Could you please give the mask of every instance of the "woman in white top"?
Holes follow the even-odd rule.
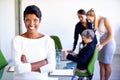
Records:
[[[113,32],[110,24],[107,18],[100,16],[101,17],[96,17],[95,13],[93,9],[90,9],[87,13],[87,17],[88,21],[93,23],[94,25],[95,30],[99,30],[98,31],[100,35],[100,44],[98,46],[99,53],[98,57],[100,68],[100,80],[109,80],[109,78],[111,74],[111,65],[115,51],[115,41],[113,37]]]
[[[37,31],[40,23],[41,21],[41,13],[40,9],[37,6],[33,5],[29,5],[31,6],[27,6],[24,12],[24,21],[26,29],[27,29],[26,32],[20,35],[16,36],[13,40],[13,58],[15,69],[14,80],[48,80],[48,73],[53,71],[54,70],[56,65],[55,52],[55,47],[54,42],[48,35],[44,35],[40,33]]]

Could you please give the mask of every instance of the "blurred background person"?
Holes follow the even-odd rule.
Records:
[[[76,72],[85,73],[87,72],[87,69],[89,62],[91,59],[94,53],[94,51],[96,47],[95,38],[94,40],[95,34],[94,36],[94,31],[90,29],[87,29],[83,31],[81,35],[82,37],[82,39],[85,44],[81,50],[80,50],[78,54],[74,55],[76,54],[72,54],[67,51],[64,51],[63,53],[66,58],[77,63],[77,69],[75,69]]]
[[[68,50],[68,52],[73,52],[76,48],[77,43],[79,38],[79,34],[80,36],[82,32],[87,29],[93,29],[94,30],[93,26],[92,26],[91,22],[88,22],[86,18],[86,13],[84,9],[80,9],[80,11],[79,9],[77,13],[79,20],[79,21],[76,25],[75,27],[74,36],[73,49],[72,50]],[[97,40],[95,35],[94,40],[95,38],[95,42],[97,45]],[[82,44],[84,45],[84,43],[82,40],[79,45],[79,47],[81,43]]]
[[[109,80],[109,78],[111,74],[111,65],[115,51],[116,46],[115,45],[115,41],[113,35],[113,31],[109,22],[107,18],[102,16],[96,16],[96,15],[93,9],[89,9],[91,10],[88,10],[87,15],[87,19],[88,21],[93,23],[95,30],[97,30],[100,36],[100,44],[98,45],[99,55],[98,57],[100,69],[100,80]]]

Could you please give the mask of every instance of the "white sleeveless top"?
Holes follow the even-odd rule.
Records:
[[[106,32],[107,34],[107,30],[104,23],[105,18],[102,18],[98,27],[98,31],[100,35],[100,37],[104,35]]]

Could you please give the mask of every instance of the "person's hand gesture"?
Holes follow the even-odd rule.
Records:
[[[62,51],[63,56],[65,57],[69,54],[68,53],[67,51]]]
[[[21,60],[23,63],[27,63],[27,60],[25,55],[23,55],[21,56]]]
[[[67,50],[68,53],[73,53],[73,50]]]
[[[77,53],[73,53],[75,52],[71,53],[72,56],[77,56]]]
[[[96,46],[98,46],[98,51],[100,51],[103,47],[104,46],[100,44]]]

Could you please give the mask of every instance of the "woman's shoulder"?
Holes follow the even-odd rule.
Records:
[[[53,40],[50,36],[51,35],[44,35],[44,37],[45,39],[50,41]]]
[[[44,37],[47,39],[50,39],[51,38],[50,35],[46,35],[45,33]]]
[[[103,21],[104,25],[106,25],[110,24],[110,22],[108,17],[102,16],[101,21],[102,23]]]
[[[14,37],[13,40],[18,40],[22,38],[22,36],[18,35]]]
[[[54,40],[49,36],[51,35],[44,35],[44,37],[43,41],[44,41],[48,44],[54,44]]]
[[[94,49],[96,46],[95,40],[92,41],[92,42],[88,44],[88,46],[90,49]]]
[[[16,36],[12,39],[13,44],[14,43],[20,43],[22,41],[22,37],[20,35],[18,35]]]
[[[100,21],[104,21],[108,19],[108,18],[104,16],[100,16],[99,19],[100,17]]]
[[[77,22],[76,26],[82,25],[83,24],[79,21],[80,22]]]

